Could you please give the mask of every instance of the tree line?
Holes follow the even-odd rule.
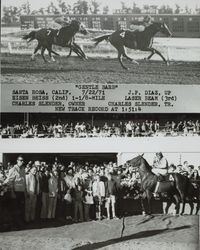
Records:
[[[79,0],[72,5],[68,4],[66,0],[57,0],[57,3],[51,1],[49,5],[45,8],[40,8],[36,10],[32,10],[31,7],[30,2],[28,1],[19,7],[13,6],[6,7],[6,6],[3,7],[2,22],[8,24],[14,23],[19,21],[19,17],[22,15],[48,15],[55,14],[53,15],[74,14],[112,14],[117,13],[132,14],[139,14],[143,13],[150,14],[154,13],[161,14],[200,14],[200,8],[197,7],[193,10],[187,6],[183,9],[177,4],[174,9],[168,5],[156,6],[158,5],[144,5],[141,9],[134,1],[131,7],[126,5],[126,3],[122,1],[121,4],[121,9],[115,10],[111,13],[111,12],[108,6],[101,6],[101,3],[96,0]]]

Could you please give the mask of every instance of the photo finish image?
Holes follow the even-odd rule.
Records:
[[[98,250],[199,250],[200,182],[200,0],[42,0],[1,0],[1,36],[0,133],[0,250]]]

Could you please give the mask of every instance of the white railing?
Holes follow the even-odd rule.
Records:
[[[173,38],[154,38],[154,47],[160,50],[169,60],[192,61],[200,61],[200,39],[195,39]],[[4,53],[17,54],[15,53],[24,54],[32,54],[37,42],[35,41],[30,44],[20,38],[2,37],[1,40],[1,52]],[[77,42],[89,57],[116,57],[116,51],[112,45],[105,41],[101,43],[95,48],[94,43],[92,40],[77,39]],[[134,58],[138,59],[142,59],[149,53],[147,52],[136,51],[128,49],[128,53],[133,55]],[[57,46],[54,49],[62,56],[68,55],[68,50]],[[154,58],[157,59],[157,57]]]

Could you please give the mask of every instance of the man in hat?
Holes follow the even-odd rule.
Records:
[[[168,172],[168,163],[167,159],[163,156],[162,152],[158,152],[157,154],[156,152],[156,156],[154,160],[152,172],[157,175],[166,175]]]
[[[26,191],[26,184],[25,169],[24,160],[22,156],[18,156],[16,165],[14,165],[14,167],[10,169],[7,177],[5,181],[4,180],[4,184],[7,184],[12,189],[13,193],[13,198],[15,198],[14,207],[16,214],[15,219],[16,225],[17,223],[20,227],[24,222],[25,216],[25,197],[27,192]]]

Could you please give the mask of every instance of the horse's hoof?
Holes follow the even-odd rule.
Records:
[[[134,60],[130,61],[134,64],[138,65],[140,64],[136,61]]]
[[[53,62],[57,61],[52,57],[50,61]]]

